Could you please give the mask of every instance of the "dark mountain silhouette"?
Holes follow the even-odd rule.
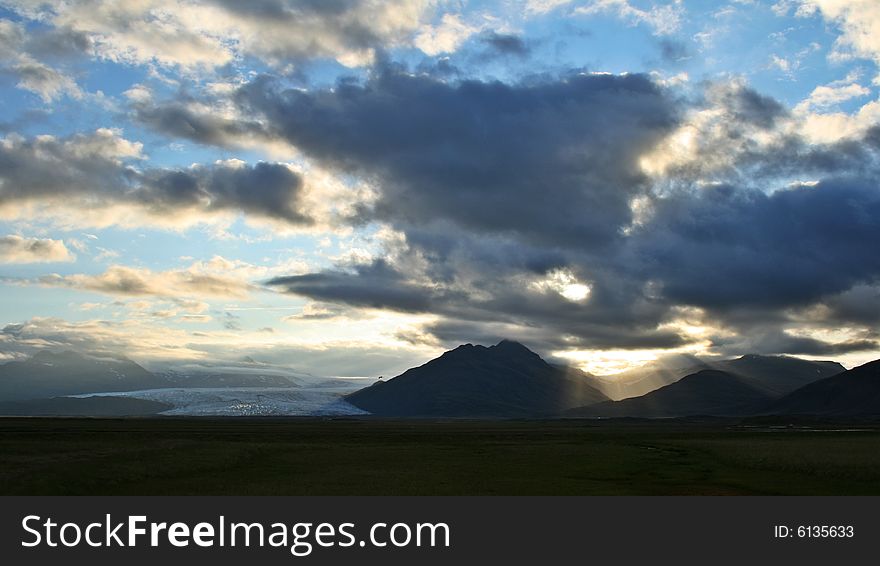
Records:
[[[460,346],[421,366],[413,368],[390,380],[376,383],[345,397],[350,403],[375,415],[392,416],[488,417],[515,417],[555,415],[569,408],[603,401],[608,398],[591,386],[588,380],[546,363],[542,358],[521,344],[505,340],[492,347],[467,344]]]
[[[14,401],[30,399],[41,399],[74,394],[119,391],[129,391],[167,386],[165,382],[131,360],[119,357],[92,357],[69,351],[59,352],[41,351],[28,360],[11,362],[0,366],[0,401]]]
[[[738,415],[751,413],[773,399],[768,393],[755,385],[751,379],[723,371],[707,369],[690,375],[643,396],[619,401],[610,401],[570,410],[565,415],[579,417],[628,417],[657,418],[702,415]]]
[[[712,368],[736,374],[750,379],[750,382],[773,396],[782,396],[815,381],[835,375],[846,370],[845,366],[833,361],[813,361],[787,356],[768,356],[751,354],[734,359],[709,364]]]
[[[792,414],[826,416],[880,416],[880,359],[852,369],[807,385],[784,397],[769,406],[766,412],[777,414]]]
[[[834,361],[812,361],[786,356],[767,356],[750,354],[735,359],[715,361],[704,361],[692,356],[675,356],[618,374],[608,376],[594,377],[594,385],[612,399],[617,400],[641,396],[677,381],[684,377],[706,369],[711,369],[732,373],[751,380],[753,385],[776,397],[784,395],[814,381],[845,371],[844,367]]]

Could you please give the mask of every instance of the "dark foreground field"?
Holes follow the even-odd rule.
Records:
[[[354,420],[120,419],[84,419],[0,418],[0,494],[583,494],[880,494],[880,424],[801,424],[794,427],[768,423],[725,421],[688,422],[538,421],[450,422]]]

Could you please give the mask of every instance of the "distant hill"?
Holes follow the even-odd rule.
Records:
[[[92,393],[121,392],[149,389],[169,388],[256,387],[300,387],[297,379],[278,368],[258,367],[191,367],[180,370],[168,370],[155,375],[129,359],[118,356],[104,356],[86,355],[72,351],[54,352],[44,349],[28,360],[9,362],[0,366],[0,401],[43,400],[60,396]]]
[[[753,384],[774,396],[780,396],[790,393],[803,386],[821,379],[835,375],[846,370],[845,366],[833,361],[813,361],[787,356],[765,356],[752,354],[743,356],[739,358],[709,364],[711,368],[737,374],[750,379]]]
[[[780,399],[768,407],[766,413],[832,416],[873,416],[880,415],[880,359],[807,385]]]
[[[468,344],[460,346],[421,366],[413,368],[386,382],[379,382],[346,396],[348,402],[375,415],[389,416],[482,417],[517,417],[554,415],[573,407],[604,401],[608,398],[589,384],[588,380],[547,363],[538,355],[519,343],[505,340],[494,346],[488,347]]]
[[[0,401],[14,401],[30,399],[41,399],[74,394],[116,391],[129,391],[167,386],[165,382],[134,362],[125,358],[97,357],[86,356],[70,351],[59,352],[41,351],[28,360],[10,362],[0,366]]]
[[[738,375],[749,379],[755,386],[773,396],[782,396],[814,381],[845,371],[844,366],[832,361],[811,361],[788,356],[767,356],[750,354],[734,359],[715,361],[704,361],[692,356],[678,356],[650,364],[615,375],[594,377],[594,385],[610,398],[616,400],[642,396],[705,369],[713,369]]]
[[[208,388],[223,387],[227,388],[248,387],[301,387],[292,377],[266,372],[246,372],[233,368],[222,370],[178,371],[169,370],[156,375],[164,381],[163,387]]]
[[[603,376],[592,376],[594,386],[611,399],[616,400],[641,396],[677,381],[702,369],[709,369],[708,365],[694,356],[687,356],[683,355],[666,358],[643,365],[620,373]]]
[[[619,401],[610,401],[569,410],[565,416],[582,417],[624,417],[657,418],[702,415],[715,415],[720,416],[748,414],[769,402],[772,398],[768,393],[755,385],[750,379],[727,372],[708,369],[692,374],[643,396]]]

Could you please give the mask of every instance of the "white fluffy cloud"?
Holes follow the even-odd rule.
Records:
[[[62,240],[31,238],[26,238],[16,235],[0,237],[0,263],[33,263],[66,262],[74,261],[75,257],[68,249]]]
[[[421,27],[415,39],[415,46],[428,55],[435,55],[453,52],[472,35],[481,30],[480,26],[470,24],[462,20],[460,16],[453,14],[444,14],[439,24],[435,25],[427,24]]]
[[[870,94],[870,90],[864,86],[854,83],[840,86],[828,85],[824,85],[816,87],[807,99],[799,104],[796,109],[822,108],[826,108],[854,98],[862,97]]]
[[[807,98],[795,106],[793,113],[801,122],[801,132],[811,143],[832,143],[836,141],[861,135],[870,127],[880,122],[880,101],[875,100],[867,102],[851,113],[842,112],[837,108],[840,103],[870,95],[872,91],[854,81],[855,77],[847,77],[847,79],[816,87]]]
[[[802,0],[797,12],[801,17],[819,12],[826,19],[832,21],[840,27],[842,34],[836,42],[833,56],[840,58],[854,56],[872,59],[880,63],[880,3],[875,0]]]

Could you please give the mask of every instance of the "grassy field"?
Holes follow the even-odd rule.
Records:
[[[728,494],[880,494],[880,424],[775,426],[765,423],[744,424],[733,421],[682,422],[572,421],[426,421],[235,419],[86,419],[0,418],[0,494],[350,494],[354,495],[453,494],[705,495]]]

